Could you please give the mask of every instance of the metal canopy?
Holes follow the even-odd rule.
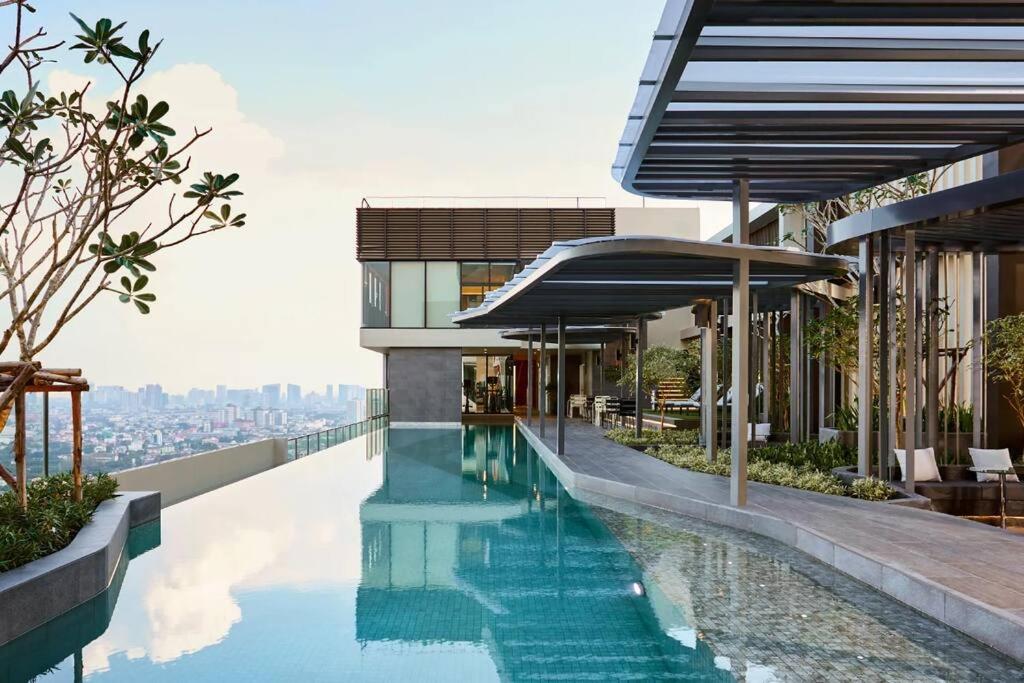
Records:
[[[593,238],[556,243],[501,288],[488,294],[480,306],[454,314],[453,321],[464,327],[504,327],[557,322],[560,315],[567,324],[586,325],[632,322],[639,316],[674,309],[711,299],[731,296],[737,264],[749,262],[750,288],[760,296],[799,285],[844,275],[849,267],[846,259],[772,247],[711,243],[672,238],[632,236]]]
[[[944,251],[977,250],[990,252],[1019,249],[1024,242],[1024,171],[1016,171],[870,210],[837,221],[828,228],[827,247],[843,248],[860,238],[885,231],[895,240],[901,240],[906,230],[914,230],[917,245],[939,244]]]
[[[623,333],[635,333],[637,327],[625,325],[595,325],[591,326],[567,326],[566,331],[566,344],[597,344],[621,340]],[[501,331],[501,337],[508,340],[519,341],[540,340],[540,330],[536,328],[526,328]],[[546,337],[548,342],[557,344],[558,339],[557,330],[546,331]]]
[[[822,0],[816,1],[668,0],[657,29],[612,170],[625,189],[646,196],[698,199],[731,199],[733,179],[749,178],[751,201],[787,203],[817,201],[935,168],[1024,140],[1024,66],[1024,2],[962,0]]]

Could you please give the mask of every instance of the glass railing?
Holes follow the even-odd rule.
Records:
[[[287,439],[287,456],[289,461],[312,454],[378,430],[385,425],[388,415],[388,389],[366,389],[367,417],[361,421]]]

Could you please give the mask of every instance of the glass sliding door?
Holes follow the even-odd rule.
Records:
[[[463,411],[469,413],[483,413],[494,414],[511,412],[513,407],[514,367],[511,356],[506,354],[483,354],[481,355],[463,356]]]

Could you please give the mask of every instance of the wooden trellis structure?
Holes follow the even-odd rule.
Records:
[[[22,508],[27,507],[27,485],[28,481],[25,444],[26,438],[26,394],[32,393],[70,392],[73,430],[72,471],[75,501],[82,500],[82,435],[81,392],[89,390],[88,381],[82,377],[81,369],[44,369],[39,362],[10,362],[0,362],[0,431],[4,428],[13,411],[15,419],[15,435],[13,445],[16,472],[12,474],[0,463],[0,477],[16,492]]]

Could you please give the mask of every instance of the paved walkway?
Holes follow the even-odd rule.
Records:
[[[747,508],[740,509],[729,506],[729,479],[681,469],[604,438],[601,430],[586,422],[571,419],[567,425],[565,456],[554,456],[555,425],[552,419],[547,422],[543,441],[539,438],[536,420],[531,430],[517,417],[520,427],[566,488],[625,499],[765,535],[787,543],[1006,654],[1024,662],[1024,537],[974,522],[924,510],[813,493],[753,482],[749,483]]]

